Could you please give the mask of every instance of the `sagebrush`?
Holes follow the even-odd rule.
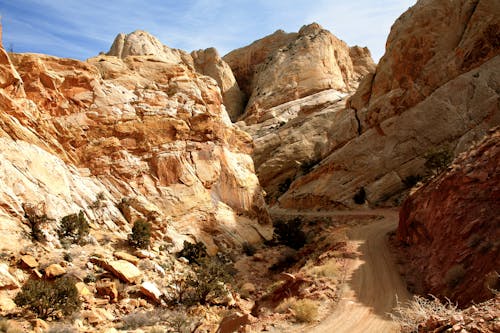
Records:
[[[54,281],[40,280],[29,280],[22,286],[21,290],[16,296],[14,300],[17,305],[30,310],[40,318],[45,319],[53,316],[59,313],[65,316],[72,314],[80,308],[80,303],[78,291],[75,285],[75,279],[68,277],[61,277]]]

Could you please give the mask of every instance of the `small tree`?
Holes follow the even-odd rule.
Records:
[[[221,296],[225,289],[224,284],[229,282],[231,278],[227,264],[222,263],[217,257],[204,257],[198,259],[200,263],[193,268],[195,275],[188,278],[187,283],[193,288],[193,292],[191,295],[191,301],[200,303],[201,304],[205,304],[208,300],[208,295],[213,294],[216,296]]]
[[[288,222],[279,220],[274,223],[274,236],[279,242],[292,248],[297,250],[301,248],[305,245],[306,240],[306,236],[302,229],[302,222],[300,218],[296,218]]]
[[[80,243],[84,236],[88,235],[90,228],[82,210],[77,214],[71,214],[66,216],[62,218],[58,233],[60,241],[69,240],[74,243]]]
[[[151,231],[151,224],[143,219],[137,219],[134,223],[131,233],[128,238],[129,242],[133,247],[140,248],[146,248],[150,245]]]
[[[25,307],[33,312],[39,317],[43,319],[53,316],[59,312],[66,316],[71,314],[80,308],[80,304],[79,295],[73,279],[68,277],[61,277],[52,282],[44,280],[28,280],[23,286],[21,290],[16,296],[14,300],[17,305]]]
[[[176,255],[179,257],[183,257],[187,259],[191,263],[199,263],[199,260],[207,256],[206,246],[202,243],[201,242],[193,243],[187,242],[189,241],[184,241],[183,245],[183,249]]]

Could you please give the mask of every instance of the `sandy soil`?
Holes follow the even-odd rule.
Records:
[[[330,315],[317,326],[303,330],[303,332],[315,332],[319,333],[332,332],[338,333],[345,332],[353,333],[360,332],[398,332],[398,328],[387,315],[395,305],[397,296],[400,301],[405,301],[409,296],[404,282],[400,276],[387,246],[386,235],[397,227],[398,218],[397,211],[389,210],[349,212],[351,214],[365,215],[369,213],[374,213],[382,215],[384,219],[365,225],[355,227],[348,232],[349,238],[357,244],[360,255],[355,261],[349,273],[342,298],[337,307]]]

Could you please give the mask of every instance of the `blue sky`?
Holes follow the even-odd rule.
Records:
[[[417,0],[313,0],[163,0],[124,0],[120,1],[104,0],[0,0],[0,13],[2,17],[4,46],[18,52],[33,52],[80,59],[86,59],[109,49],[116,35],[121,32],[129,33],[138,29],[146,30],[156,36],[166,45],[188,51],[215,46],[222,55],[236,48],[244,46],[279,29],[289,32],[296,31],[304,24],[317,22],[350,45],[369,46],[375,62],[383,55],[386,39],[392,24],[406,9],[414,4]]]

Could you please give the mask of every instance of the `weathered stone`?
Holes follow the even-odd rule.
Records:
[[[109,299],[110,303],[114,303],[118,301],[118,296],[119,296],[116,283],[115,282],[108,279],[103,279],[105,280],[101,280],[96,283],[96,286],[97,296]]]
[[[139,263],[140,259],[135,256],[125,252],[119,251],[113,253],[113,255],[118,259],[126,260],[127,261],[135,265],[136,265]]]
[[[20,259],[21,266],[25,267],[30,269],[37,268],[39,264],[38,262],[33,256],[29,255],[22,255]]]
[[[0,289],[16,289],[20,287],[20,285],[18,281],[10,274],[8,265],[4,263],[0,263]]]
[[[16,307],[16,305],[14,301],[8,296],[4,295],[0,295],[0,312],[9,312],[15,309]]]
[[[161,297],[163,294],[154,283],[149,281],[146,281],[141,284],[140,289],[141,293],[142,293],[146,296],[152,300],[157,303],[161,303]]]
[[[136,266],[129,262],[124,260],[118,260],[106,262],[103,266],[103,268],[109,271],[122,281],[127,283],[134,284],[139,283],[142,277],[142,273]]]
[[[49,279],[55,278],[63,275],[66,273],[66,269],[61,266],[62,265],[56,264],[52,264],[45,268],[45,276]]]

